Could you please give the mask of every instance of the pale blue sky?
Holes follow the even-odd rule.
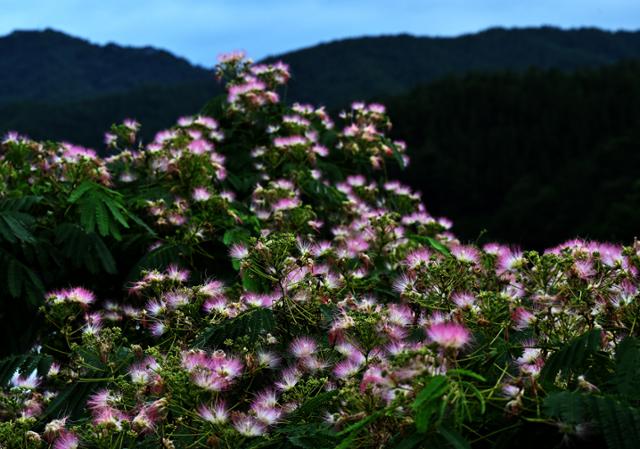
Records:
[[[239,49],[245,50],[255,59],[340,38],[367,35],[407,33],[424,36],[450,36],[479,31],[492,26],[519,26],[556,25],[564,28],[586,26],[595,26],[612,30],[640,30],[640,0],[351,0],[63,0],[0,0],[0,36],[17,29],[32,29],[53,28],[103,44],[108,42],[138,46],[150,45],[168,50],[201,65],[212,66],[218,53]]]

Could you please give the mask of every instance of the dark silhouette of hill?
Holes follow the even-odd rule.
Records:
[[[195,113],[215,93],[221,92],[210,72],[159,49],[122,47],[112,44],[102,46],[52,30],[39,31],[18,31],[0,38],[0,134],[12,128],[38,138],[61,138],[91,146],[101,146],[101,132],[113,123],[131,115],[144,123],[147,136],[182,114]],[[530,67],[570,69],[599,66],[625,59],[640,58],[640,32],[612,32],[595,29],[562,30],[557,28],[536,28],[508,29],[497,28],[453,38],[417,37],[406,35],[356,38],[331,42],[265,59],[282,59],[291,65],[293,78],[286,94],[287,102],[300,101],[326,105],[331,109],[342,108],[352,100],[401,94],[418,84],[453,74],[462,74],[471,71],[524,70]],[[80,118],[84,126],[76,126]]]
[[[552,27],[511,29],[495,28],[477,33],[450,38],[417,37],[408,35],[356,38],[331,42],[280,55],[266,60],[281,59],[291,65],[293,76],[288,89],[288,98],[300,101],[324,104],[330,107],[339,107],[352,100],[403,93],[417,84],[427,82],[447,75],[464,73],[469,71],[522,70],[532,67],[572,70],[577,68],[594,67],[626,59],[640,58],[640,32],[613,32],[592,28],[564,30]]]
[[[130,90],[147,85],[166,85],[211,79],[211,73],[165,51],[149,47],[140,48],[126,47],[110,44],[102,46],[59,32],[48,29],[44,31],[17,31],[0,38],[0,105],[22,101],[55,102],[66,102]]]
[[[393,136],[406,140],[412,161],[407,172],[398,174],[415,188],[421,190],[432,213],[446,215],[454,220],[456,232],[466,239],[475,240],[484,228],[489,231],[485,238],[519,243],[532,248],[542,248],[576,236],[588,238],[629,242],[640,235],[640,179],[637,168],[640,161],[640,61],[569,72],[534,69],[524,72],[475,73],[462,76],[453,76],[418,87],[399,97],[384,99],[394,125]]]

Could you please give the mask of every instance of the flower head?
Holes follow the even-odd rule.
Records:
[[[470,341],[471,337],[469,330],[462,325],[454,322],[433,323],[427,330],[427,337],[433,342],[446,349],[458,349],[463,347]]]

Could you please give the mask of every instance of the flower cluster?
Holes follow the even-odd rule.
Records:
[[[44,320],[32,350],[13,366],[0,394],[0,438],[28,448],[123,447],[248,447],[262,443],[285,447],[380,447],[436,441],[449,434],[458,443],[464,439],[491,440],[507,428],[530,429],[525,423],[559,424],[574,433],[583,422],[552,411],[553,394],[603,392],[621,354],[638,335],[640,247],[572,240],[540,254],[497,243],[480,246],[459,241],[451,231],[452,222],[429,214],[418,192],[386,177],[386,164],[408,164],[404,145],[385,136],[391,125],[382,105],[354,103],[337,126],[321,107],[280,104],[277,91],[290,77],[285,64],[254,65],[237,53],[222,56],[215,73],[228,79],[225,103],[210,114],[183,118],[146,145],[138,141],[139,124],[131,119],[113,127],[104,140],[116,155],[103,159],[91,151],[65,144],[40,144],[10,133],[0,146],[0,171],[8,198],[47,194],[39,227],[59,230],[52,244],[90,242],[77,269],[88,263],[88,274],[69,283],[52,276],[41,310]],[[70,207],[77,205],[80,224],[65,222]],[[572,357],[561,357],[567,344],[578,341]],[[113,283],[114,264],[125,273]]]

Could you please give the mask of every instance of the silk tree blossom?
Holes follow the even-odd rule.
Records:
[[[597,273],[591,260],[575,260],[573,267],[578,277],[585,280],[589,279]]]
[[[69,417],[64,417],[59,419],[55,419],[47,423],[45,426],[43,434],[45,440],[51,443],[58,437],[66,432],[66,422]]]
[[[300,206],[301,202],[296,196],[292,198],[282,198],[278,200],[272,205],[273,211],[289,210]]]
[[[166,269],[166,274],[167,278],[174,281],[179,283],[183,283],[187,281],[189,277],[189,271],[184,269],[180,269],[177,265],[171,265]]]
[[[34,369],[28,376],[22,375],[18,368],[11,378],[10,382],[12,386],[16,388],[20,388],[30,390],[35,390],[40,384],[42,380],[37,374],[37,369]]]
[[[246,53],[241,50],[236,50],[231,52],[226,53],[222,53],[217,56],[217,60],[219,64],[234,64],[243,61],[246,57]]]
[[[421,266],[425,266],[429,264],[431,259],[432,253],[429,249],[425,248],[422,248],[412,251],[407,255],[405,259],[405,263],[410,270],[414,270]]]
[[[64,431],[55,441],[53,445],[53,449],[78,449],[79,447],[80,441],[77,435],[70,431]]]
[[[191,374],[191,379],[193,383],[202,388],[211,391],[222,391],[228,389],[242,373],[243,369],[243,363],[237,358],[227,357],[225,353],[221,351],[215,351],[211,356],[201,351],[192,351],[183,353],[182,360],[183,367]]]
[[[233,420],[233,426],[241,435],[249,437],[255,437],[263,435],[266,431],[266,426],[255,418],[255,417],[247,415],[237,415]]]
[[[51,292],[46,295],[47,300],[52,304],[59,304],[67,302],[70,303],[78,303],[81,307],[86,308],[95,301],[95,295],[90,291],[81,287],[75,287]]]
[[[306,358],[311,356],[316,353],[317,347],[317,343],[312,339],[308,337],[296,337],[292,342],[290,346],[290,350],[293,355],[297,358]]]
[[[142,434],[150,433],[155,431],[157,427],[157,423],[161,420],[166,408],[167,402],[167,398],[161,398],[150,403],[141,406],[136,415],[131,420],[132,428]]]
[[[211,194],[206,187],[198,187],[196,188],[195,188],[192,194],[192,199],[196,202],[203,202],[207,201],[211,198]]]
[[[134,384],[146,385],[153,381],[157,381],[161,378],[157,373],[160,368],[160,366],[154,357],[149,356],[141,361],[132,365],[129,369],[129,373],[131,380]]]
[[[509,250],[507,251],[502,251],[498,256],[497,266],[498,268],[498,273],[503,273],[511,271],[518,266],[524,262],[524,257],[522,252],[518,250]]]
[[[462,309],[470,309],[475,304],[476,298],[472,293],[468,292],[456,292],[451,295],[452,302],[459,308]]]
[[[275,386],[282,391],[288,391],[295,387],[300,380],[301,374],[296,367],[291,367],[283,370],[280,374],[279,380],[275,382]]]
[[[405,295],[414,291],[416,281],[415,277],[407,273],[404,273],[394,281],[393,284],[393,290],[401,295]]]
[[[307,145],[308,141],[305,137],[301,136],[293,135],[295,136],[283,137],[276,137],[274,140],[274,145],[276,148],[283,149],[291,148],[293,147]]]
[[[522,307],[517,307],[512,314],[512,319],[514,326],[517,330],[523,330],[527,328],[536,321],[535,315],[531,312]]]
[[[427,335],[430,341],[436,343],[441,347],[447,349],[460,349],[469,343],[471,339],[471,335],[468,329],[462,325],[454,322],[443,322],[431,324],[427,329]]]
[[[477,249],[471,246],[459,245],[455,245],[450,248],[451,254],[459,260],[468,263],[477,264],[479,261],[480,254]]]
[[[229,413],[224,402],[223,401],[219,401],[214,404],[209,406],[204,404],[202,404],[197,408],[197,412],[200,417],[206,421],[211,422],[209,423],[220,425],[226,423],[229,419]]]
[[[348,359],[339,362],[334,366],[333,372],[334,376],[339,379],[346,379],[352,377],[358,373],[361,367],[361,363],[359,363],[353,360]]]
[[[249,255],[249,250],[245,244],[241,243],[235,243],[230,247],[229,254],[232,259],[240,261],[246,259]]]

